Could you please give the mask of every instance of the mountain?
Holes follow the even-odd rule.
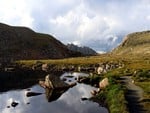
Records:
[[[47,34],[45,34],[37,33],[30,29],[25,27],[16,27],[7,25],[0,23],[0,59],[6,58],[19,59],[46,59],[50,58],[54,59],[59,58],[63,58],[75,56],[80,56],[81,54],[71,51],[63,44],[52,36]]]
[[[141,54],[146,55],[150,55],[150,31],[144,31],[142,32],[138,32],[132,33],[126,36],[121,44],[111,52],[114,54],[122,55],[125,54],[131,55],[130,54],[136,55]]]
[[[73,51],[82,53],[84,55],[96,55],[97,54],[95,50],[94,52],[94,50],[90,48],[85,46],[81,47],[78,46],[73,44],[67,44],[68,49],[72,50]]]

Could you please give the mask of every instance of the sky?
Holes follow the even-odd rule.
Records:
[[[69,43],[73,43],[82,46],[88,46],[99,52],[102,51],[109,51],[118,46],[126,35],[130,33],[135,32],[141,31],[150,30],[150,0],[0,0],[0,22],[14,26],[25,26],[30,28],[37,32],[45,33],[52,35],[65,44]]]

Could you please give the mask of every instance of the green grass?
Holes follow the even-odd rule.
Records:
[[[150,82],[149,81],[145,82],[146,81],[142,82],[137,82],[136,84],[140,86],[142,89],[143,87],[144,93],[145,91],[144,96],[145,98],[149,98],[150,100]]]
[[[17,63],[22,64],[29,67],[33,65],[38,61],[42,62],[43,63],[48,63],[48,64],[56,66],[56,67],[73,65],[76,66],[90,66],[91,64],[94,65],[100,63],[104,63],[108,62],[119,63],[124,64],[124,67],[115,69],[108,72],[107,73],[100,76],[95,75],[89,79],[88,83],[90,83],[93,85],[98,83],[102,78],[107,77],[109,78],[110,85],[103,91],[96,96],[95,98],[98,100],[103,101],[107,103],[107,106],[110,112],[111,113],[128,113],[126,103],[125,97],[124,97],[126,89],[123,87],[122,86],[119,81],[118,78],[122,76],[133,76],[137,85],[138,85],[143,88],[144,92],[144,99],[149,99],[150,94],[149,90],[150,91],[148,86],[150,86],[149,77],[148,73],[150,69],[150,57],[145,55],[138,56],[130,55],[119,55],[103,54],[105,55],[86,57],[71,58],[65,59],[53,60],[47,59],[49,60],[25,60],[17,61]],[[149,108],[149,101],[147,102],[142,102],[146,109]],[[142,78],[147,81],[138,81]],[[137,71],[137,73],[135,76],[134,72]]]
[[[116,83],[116,80],[114,78],[110,77],[109,78],[109,86],[105,89],[100,92],[96,97],[93,97],[100,101],[104,101],[102,102],[107,104],[106,105],[110,113],[128,113],[126,105],[126,101],[124,96],[125,88],[123,87],[118,83]]]
[[[124,95],[124,91],[122,87],[120,86],[122,85],[117,84],[113,84],[107,88],[106,99],[107,102],[110,110],[110,113],[127,113],[128,112],[126,106],[126,101]]]
[[[126,38],[119,47],[118,47],[111,53],[116,54],[128,55],[126,54],[135,55],[142,55],[143,53],[145,54],[149,54],[150,56],[150,50],[149,52],[150,48],[150,45],[149,47],[150,43],[150,31],[147,31],[143,32],[138,32],[127,35]]]

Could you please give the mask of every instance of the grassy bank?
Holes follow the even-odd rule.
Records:
[[[129,113],[127,109],[125,95],[124,95],[126,90],[125,87],[122,86],[118,81],[119,76],[115,76],[117,75],[115,73],[114,75],[110,72],[107,73],[102,75],[95,75],[91,77],[88,78],[90,78],[88,82],[88,83],[93,84],[93,81],[96,85],[97,84],[105,77],[108,77],[109,81],[109,86],[108,86],[103,90],[102,90],[95,96],[90,99],[92,100],[99,103],[104,106],[107,107],[110,113]]]
[[[26,65],[27,66],[31,66],[37,62],[38,61],[58,66],[69,65],[83,65],[88,67],[88,66],[92,64],[96,64],[106,62],[122,63],[125,66],[122,68],[118,68],[110,71],[100,76],[95,76],[89,79],[92,84],[98,84],[99,81],[103,79],[101,78],[108,77],[109,79],[110,85],[104,90],[101,92],[95,97],[94,98],[98,101],[100,101],[106,104],[110,112],[111,113],[128,113],[127,102],[125,98],[125,94],[126,90],[120,82],[119,78],[122,76],[132,76],[135,80],[135,84],[136,84],[142,88],[144,92],[142,103],[143,104],[145,109],[148,109],[150,104],[150,99],[149,101],[150,95],[150,90],[148,86],[150,86],[150,81],[149,83],[150,78],[149,73],[150,75],[150,57],[148,56],[117,56],[115,55],[113,56],[109,54],[103,54],[105,55],[86,57],[82,57],[65,59],[55,60],[25,60],[17,61],[17,63]]]
[[[59,65],[64,64],[81,65],[96,64],[96,63],[107,62],[114,62],[118,63],[116,62],[124,63],[127,67],[132,68],[149,68],[150,64],[150,60],[149,56],[130,56],[114,55],[108,54],[105,54],[96,56],[80,57],[73,58],[59,59],[51,59],[39,60],[41,59],[37,60],[23,60],[15,61],[20,64],[24,64],[28,66],[29,66],[36,63],[38,61],[45,63],[51,64],[55,64]]]
[[[126,88],[120,84],[119,79],[122,73],[122,69],[115,69],[117,70],[113,70],[103,75],[109,78],[109,85],[106,89],[105,88],[103,92],[98,95],[102,96],[103,94],[106,99],[107,105],[109,109],[110,113],[128,113],[127,107],[126,104],[127,103],[125,98],[125,94]]]

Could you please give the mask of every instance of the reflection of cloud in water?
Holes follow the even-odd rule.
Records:
[[[73,72],[72,74],[71,72],[67,72],[65,73],[59,78],[63,80],[65,78],[67,80],[65,82],[69,84],[71,83],[77,82],[77,80],[75,80],[82,76],[82,77],[84,76],[85,77],[85,76],[89,76],[89,74],[85,74],[85,73]],[[67,77],[67,76],[72,76],[72,77]],[[75,78],[76,78],[76,79]]]
[[[27,103],[31,101],[31,98],[27,98],[25,95],[27,91],[25,90],[17,90],[15,91],[9,91],[5,93],[0,94],[0,102],[3,104],[0,104],[0,111],[3,113],[25,113],[26,110],[28,106]],[[17,107],[16,105],[16,108],[11,107],[11,103],[14,101],[19,103]],[[35,89],[35,90],[39,88],[39,87],[36,86],[36,88],[34,85],[33,89]],[[7,106],[10,106],[10,108],[7,108]]]
[[[23,106],[25,104],[26,100],[23,95],[25,93],[22,91],[10,91],[5,93],[4,93],[0,96],[0,100],[2,104],[1,103],[0,107],[1,105],[0,110],[2,113],[21,113],[20,109],[22,105]],[[11,105],[11,103],[14,101],[19,103],[19,105],[15,107],[17,108],[13,108]],[[10,108],[7,108],[7,106],[10,106]]]
[[[65,93],[61,96],[59,100],[63,101],[67,107],[68,108],[72,109],[71,110],[70,112],[74,113],[73,111],[77,111],[75,113],[94,113],[92,112],[96,113],[100,112],[100,111],[104,113],[106,112],[106,109],[102,109],[97,103],[94,103],[90,101],[81,101],[81,97],[85,97],[89,98],[91,96],[90,91],[95,88],[93,88],[90,86],[82,84],[78,84],[78,85],[70,89],[69,90],[69,91]]]
[[[47,98],[46,100],[46,95],[43,94],[38,96],[32,97],[26,97],[25,94],[26,90],[14,91],[9,91],[0,95],[0,102],[4,104],[0,104],[0,111],[3,113],[100,113],[98,112],[104,113],[108,113],[106,109],[102,107],[98,107],[100,106],[96,103],[86,100],[87,101],[82,101],[81,98],[84,97],[88,98],[91,96],[90,91],[95,88],[92,87],[88,85],[82,84],[77,84],[77,85],[72,88],[71,88],[59,97],[56,101],[48,102]],[[39,92],[41,93],[45,92],[45,90],[39,86],[37,85],[36,85],[31,88],[31,91]],[[19,102],[19,105],[14,108],[13,107],[7,108],[8,105],[10,105],[9,100],[12,99]],[[29,102],[30,102],[30,104],[26,104]]]

